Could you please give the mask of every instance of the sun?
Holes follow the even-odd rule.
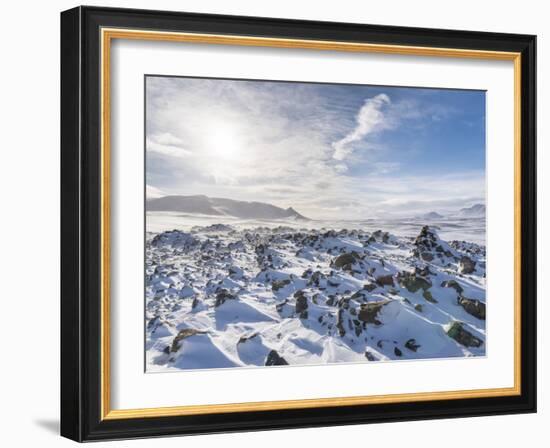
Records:
[[[227,161],[232,160],[237,160],[241,155],[243,143],[239,127],[231,123],[220,121],[211,125],[205,136],[205,147],[208,152],[219,160],[223,160]]]

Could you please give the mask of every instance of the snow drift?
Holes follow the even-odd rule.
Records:
[[[274,366],[480,356],[485,354],[486,337],[485,270],[485,247],[474,243],[441,240],[434,228],[423,226],[415,238],[399,237],[383,231],[297,229],[288,227],[234,228],[228,224],[194,227],[189,233],[177,230],[146,235],[146,349],[147,371],[158,371],[256,366]]]

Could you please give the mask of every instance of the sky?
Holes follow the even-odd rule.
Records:
[[[291,207],[311,219],[357,219],[412,216],[432,211],[445,213],[478,203],[485,203],[485,91],[474,91],[404,87],[213,79],[147,76],[145,81],[146,107],[146,181],[148,198],[170,195],[203,195],[249,201],[267,202],[284,208]]]

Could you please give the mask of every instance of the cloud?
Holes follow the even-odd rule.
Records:
[[[484,195],[484,172],[469,174],[454,166],[445,166],[435,174],[426,166],[438,161],[437,157],[429,159],[418,170],[402,155],[412,150],[411,131],[417,124],[432,123],[430,104],[411,89],[404,94],[385,87],[382,94],[381,89],[367,86],[342,86],[295,83],[234,81],[185,78],[147,77],[146,159],[148,192],[190,195],[197,194],[243,200],[268,202],[285,208],[291,206],[310,218],[351,219],[382,216],[396,212],[406,214],[442,201],[461,201],[465,197],[476,197]],[[424,160],[424,149],[420,146],[414,160]],[[391,142],[394,135],[400,135],[405,144]],[[433,126],[426,125],[427,133]],[[455,178],[444,173],[455,173]],[[378,134],[384,130],[383,139]]]
[[[203,195],[208,191],[219,196],[240,189],[239,196],[251,196],[263,185],[271,183],[304,187],[315,182],[321,176],[328,181],[336,176],[341,167],[333,166],[330,143],[341,129],[334,109],[326,104],[327,100],[317,93],[317,85],[242,82],[181,78],[147,78],[147,154],[148,182],[173,191],[180,190],[183,194],[199,190]]]
[[[386,117],[383,111],[384,106],[391,103],[390,99],[387,95],[382,93],[370,98],[366,99],[363,105],[356,116],[356,127],[343,138],[333,143],[334,153],[333,158],[337,160],[343,160],[354,151],[352,143],[362,140],[371,133],[384,129],[388,126],[386,123]]]
[[[191,152],[183,148],[183,141],[169,133],[163,133],[161,134],[154,134],[146,138],[146,152],[155,152],[157,153],[175,157],[184,157],[189,156]]]

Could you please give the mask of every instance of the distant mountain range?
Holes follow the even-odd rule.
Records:
[[[285,209],[267,203],[257,202],[250,202],[240,201],[222,198],[212,198],[202,195],[188,196],[173,195],[157,198],[147,199],[146,206],[147,211],[166,211],[199,214],[215,216],[229,216],[244,219],[288,219],[309,220],[291,207]]]
[[[470,207],[463,208],[459,210],[458,215],[462,217],[484,217],[486,212],[486,208],[484,204],[475,204]]]
[[[486,208],[484,204],[478,204],[473,205],[469,207],[462,208],[456,212],[453,212],[445,215],[435,212],[431,212],[420,215],[415,218],[420,219],[434,220],[448,218],[483,218],[486,212]]]

